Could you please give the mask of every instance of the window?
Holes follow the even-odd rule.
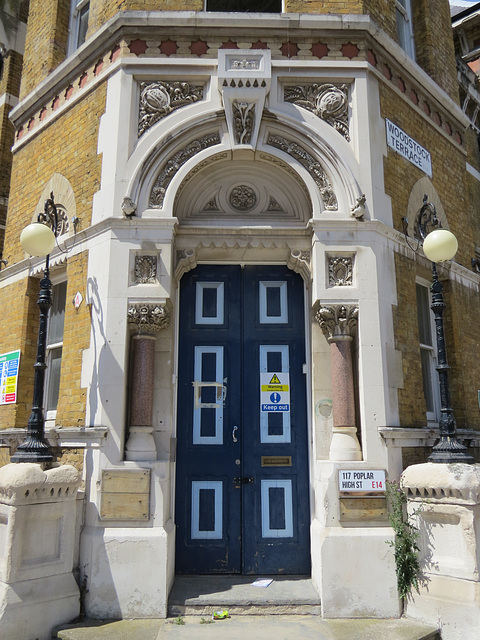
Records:
[[[433,315],[430,308],[430,295],[429,286],[417,281],[416,288],[418,325],[419,329],[420,349],[423,387],[427,410],[427,421],[438,421],[440,411],[438,375],[436,369],[436,347],[434,343],[435,330],[434,326]]]
[[[73,53],[77,49],[85,42],[88,25],[90,0],[72,0],[70,23],[70,28],[69,53]]]
[[[400,45],[410,57],[415,58],[415,47],[413,35],[412,20],[412,16],[410,0],[395,0],[396,20],[398,40]]]
[[[229,0],[205,0],[205,10],[213,12],[254,12],[259,13],[263,12],[270,13],[282,13],[282,0],[237,0],[233,3]]]
[[[62,355],[65,311],[67,281],[52,285],[52,295],[53,303],[49,313],[48,331],[46,349],[46,360],[47,366],[46,375],[45,396],[44,400],[46,415],[46,419],[55,419],[59,395],[60,379]]]

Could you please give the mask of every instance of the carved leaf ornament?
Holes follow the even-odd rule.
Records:
[[[285,87],[284,98],[286,102],[290,102],[310,111],[333,127],[348,141],[350,142],[348,120],[348,86],[345,84],[340,85],[328,84],[314,84],[310,85],[305,85],[289,86]]]
[[[175,82],[171,83],[160,81],[148,83],[145,82],[141,84],[141,90],[139,112],[138,135],[140,136],[160,120],[175,110],[184,106],[198,101],[203,99],[203,87],[192,85],[186,82]]]
[[[352,338],[356,329],[358,320],[358,306],[354,305],[325,305],[320,307],[316,313],[315,318],[328,341],[334,341],[339,339]]]

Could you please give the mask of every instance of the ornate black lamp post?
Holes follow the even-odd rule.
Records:
[[[11,458],[11,462],[51,462],[53,458],[50,447],[45,441],[44,430],[45,424],[43,404],[45,372],[47,366],[45,362],[48,318],[49,309],[52,304],[52,286],[49,277],[49,255],[54,247],[58,228],[58,215],[52,192],[50,198],[45,201],[44,212],[38,215],[38,222],[33,223],[24,229],[20,236],[21,245],[26,252],[34,256],[46,256],[44,276],[40,282],[40,290],[37,302],[40,310],[40,316],[36,363],[34,365],[34,386],[32,410],[28,422],[26,441],[20,445],[15,453]]]
[[[455,237],[450,231],[440,228],[435,208],[425,194],[422,207],[417,215],[415,227],[415,236],[423,241],[423,249],[426,256],[432,263],[433,282],[430,288],[432,295],[432,301],[431,308],[435,317],[439,382],[440,389],[441,415],[439,423],[439,431],[440,441],[434,446],[428,461],[436,463],[461,463],[474,464],[474,458],[468,453],[467,448],[458,441],[456,431],[456,423],[451,405],[448,375],[449,366],[447,360],[443,320],[443,314],[446,306],[443,296],[443,284],[438,280],[437,263],[452,259],[458,250],[458,243]],[[439,227],[429,233],[426,227]]]

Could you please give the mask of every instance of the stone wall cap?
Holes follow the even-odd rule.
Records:
[[[63,465],[44,470],[40,463],[10,463],[0,469],[0,503],[9,504],[26,504],[52,502],[56,502],[75,499],[81,479],[79,471],[71,465]]]
[[[427,499],[435,501],[441,500],[448,503],[461,503],[476,504],[480,503],[480,464],[473,465],[460,463],[452,464],[440,464],[432,462],[410,466],[402,473],[401,486],[406,490],[407,496],[412,499]]]

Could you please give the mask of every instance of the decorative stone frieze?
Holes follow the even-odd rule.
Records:
[[[338,209],[338,202],[332,186],[320,163],[303,148],[295,142],[288,140],[282,136],[278,135],[270,135],[267,140],[267,144],[283,151],[299,162],[308,172],[317,186],[321,194],[324,204],[326,210],[335,211]]]
[[[135,256],[134,267],[134,280],[135,284],[150,284],[156,282],[157,270],[157,256],[145,255],[138,256]]]
[[[313,113],[318,117],[326,122],[336,130],[348,141],[350,141],[348,119],[348,85],[345,84],[339,85],[329,84],[316,84],[289,86],[284,87],[284,100],[306,109]]]
[[[171,318],[170,308],[168,302],[156,303],[147,303],[129,302],[127,312],[127,319],[130,326],[137,329],[139,333],[154,333],[169,327]]]
[[[175,110],[203,99],[203,87],[179,81],[175,82],[158,81],[149,83],[145,82],[141,84],[141,89],[139,110],[138,133],[139,137],[145,133],[152,126]]]
[[[195,140],[191,142],[184,148],[174,154],[166,163],[163,169],[156,179],[150,195],[149,207],[162,209],[167,188],[180,168],[189,160],[204,149],[214,146],[220,143],[220,136],[216,131],[205,135],[200,139]]]
[[[358,317],[358,305],[348,305],[336,304],[334,305],[320,305],[315,314],[315,318],[323,332],[329,342],[340,340],[351,340],[357,327]]]
[[[337,256],[328,256],[328,272],[329,286],[353,286],[353,257]]]

